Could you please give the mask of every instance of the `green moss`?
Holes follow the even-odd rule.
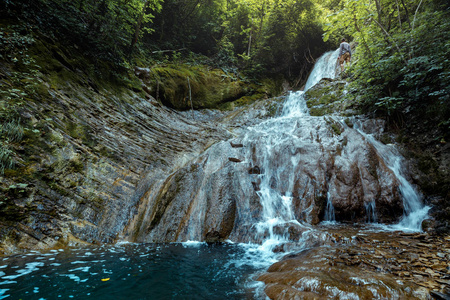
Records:
[[[256,94],[248,95],[244,96],[235,101],[235,104],[238,106],[244,106],[249,105],[259,100],[264,98],[267,95],[263,93],[254,93]]]
[[[94,208],[98,211],[101,211],[103,209],[105,200],[103,198],[97,197],[91,197],[90,199],[89,197],[89,202],[90,206]]]
[[[271,103],[269,107],[268,108],[268,116],[271,117],[275,117],[276,115],[279,110],[280,106],[279,107],[278,103]]]
[[[75,160],[70,160],[69,163],[68,167],[71,173],[72,172],[81,173],[84,169],[84,165],[81,161]]]
[[[336,135],[341,135],[344,130],[343,126],[341,124],[334,120],[326,117],[325,120],[332,130]]]
[[[331,128],[332,128],[335,134],[340,135],[342,132],[340,128],[340,127],[335,124],[331,124]]]
[[[90,132],[87,126],[85,126],[81,124],[70,121],[66,123],[66,130],[68,134],[72,137],[76,139],[80,139],[83,143],[84,144],[90,147],[94,147],[97,143],[94,137]]]
[[[344,99],[343,90],[345,84],[342,82],[324,80],[307,91],[306,90],[305,97],[306,103],[310,111],[310,114],[316,116],[321,116],[335,112],[341,110],[342,105],[338,104]]]
[[[176,109],[185,110],[191,108],[191,103],[194,108],[213,108],[227,102],[231,102],[240,98],[248,94],[252,94],[252,88],[237,78],[232,77],[228,75],[221,70],[215,69],[211,69],[206,66],[194,66],[179,64],[171,64],[152,68],[144,81],[149,88],[151,95],[165,105]],[[242,103],[249,99],[243,99]],[[230,107],[226,104],[225,107]]]
[[[328,111],[327,107],[321,106],[319,107],[312,107],[309,109],[311,117],[312,116],[323,116],[329,113],[329,109]]]
[[[65,188],[61,186],[61,185],[54,181],[52,181],[48,183],[48,185],[51,189],[55,191],[59,194],[67,197],[71,195],[71,193]]]
[[[353,128],[354,125],[352,121],[348,118],[347,117],[344,121],[348,127]]]

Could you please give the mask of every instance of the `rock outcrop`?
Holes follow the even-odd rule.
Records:
[[[322,244],[288,256],[273,265],[257,279],[266,283],[265,292],[270,299],[289,299],[348,298],[370,299],[377,298],[390,299],[395,298],[422,299],[430,299],[430,294],[436,299],[446,299],[450,290],[450,275],[448,263],[450,256],[450,237],[435,237],[424,234],[408,234],[397,232],[378,232],[368,231],[358,226],[342,226],[338,228],[323,228],[326,232],[326,239],[322,239]],[[315,241],[321,238],[314,237]]]
[[[80,243],[109,243],[117,241],[145,195],[162,181],[217,141],[229,139],[230,134],[217,124],[197,122],[159,104],[155,99],[142,97],[140,93],[129,90],[115,90],[107,86],[94,89],[82,75],[72,74],[77,81],[61,82],[57,87],[50,84],[48,74],[41,73],[38,78],[41,92],[35,95],[20,112],[26,127],[24,137],[19,146],[16,169],[6,171],[4,175],[0,175],[2,199],[0,203],[0,252],[14,252],[20,249],[35,249],[57,247]],[[40,54],[51,56],[51,52]]]
[[[386,222],[396,221],[402,216],[403,206],[396,176],[386,164],[385,158],[364,135],[349,126],[339,118],[305,117],[301,119],[286,119],[281,126],[272,120],[267,120],[244,131],[236,138],[214,144],[197,158],[173,174],[142,198],[141,207],[127,229],[126,240],[143,242],[164,242],[194,240],[204,240],[210,231],[218,232],[219,238],[243,242],[261,242],[268,233],[256,235],[254,225],[264,219],[264,197],[267,192],[273,197],[288,197],[292,202],[296,220],[314,225],[323,220],[328,200],[334,206],[336,220],[358,222],[373,221],[370,207],[375,205],[379,220]],[[383,127],[383,122],[368,120],[360,122],[368,130],[376,131]],[[247,119],[244,113],[225,121],[234,124]],[[289,225],[278,230],[289,232],[294,229]],[[284,213],[282,207],[273,207],[280,215]]]

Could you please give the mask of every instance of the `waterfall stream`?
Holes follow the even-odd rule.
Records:
[[[298,179],[298,165],[302,163],[300,159],[303,153],[299,153],[294,150],[304,148],[305,140],[312,139],[307,143],[314,143],[314,132],[310,129],[315,126],[320,127],[316,122],[324,117],[310,117],[302,91],[290,93],[285,102],[281,115],[249,128],[242,141],[251,150],[247,153],[245,161],[251,162],[263,171],[258,177],[259,185],[258,194],[262,208],[261,215],[255,226],[256,230],[256,240],[262,243],[261,249],[272,251],[290,242],[289,234],[297,230],[303,233],[302,237],[313,231],[312,227],[298,219],[294,209],[295,205],[293,197]],[[354,129],[346,126],[342,118],[334,117],[335,121],[341,123],[348,133],[348,137],[357,136],[370,148],[374,148],[382,164],[386,165],[392,172],[394,179],[399,182],[399,188],[403,204],[404,216],[398,224],[382,227],[384,229],[421,231],[421,222],[426,218],[429,207],[422,205],[420,193],[406,180],[401,171],[401,156],[393,145],[385,145],[376,140],[373,136],[364,132],[356,121]],[[305,89],[309,89],[323,78],[335,78],[335,63],[337,56],[337,50],[325,54],[318,60],[308,80]],[[362,184],[363,195],[366,200],[364,206],[366,217],[366,222],[376,223],[379,219],[375,200],[366,185]],[[330,222],[336,221],[333,199],[336,195],[329,192],[333,189],[325,187],[326,193],[326,205],[323,220]],[[364,177],[362,163],[358,163],[359,169],[358,174],[363,182]],[[318,162],[310,161],[309,163],[320,163],[320,157]],[[302,238],[296,245],[301,244]]]
[[[131,242],[176,242],[226,239],[238,243],[257,243],[271,251],[283,249],[305,242],[304,238],[320,221],[337,221],[393,223],[405,215],[396,228],[420,231],[421,222],[426,218],[428,209],[422,205],[420,195],[402,174],[401,165],[402,157],[393,145],[385,145],[377,141],[372,134],[382,131],[384,124],[382,120],[373,120],[358,116],[351,120],[335,115],[317,117],[309,114],[304,91],[292,92],[286,97],[279,115],[253,122],[254,109],[249,108],[249,116],[240,118],[253,121],[240,127],[234,139],[214,144],[194,160],[161,181],[157,189],[150,190],[142,200],[142,210],[137,214],[124,235]],[[322,79],[335,77],[337,50],[324,54],[316,63],[306,86],[307,90]]]
[[[416,231],[420,231],[422,222],[424,220],[428,217],[429,206],[425,206],[422,201],[422,196],[412,184],[408,182],[402,173],[402,157],[398,152],[394,145],[385,145],[375,139],[372,135],[364,133],[359,127],[358,131],[372,144],[388,166],[393,172],[399,181],[400,183],[399,187],[403,201],[404,215],[399,223],[391,226],[390,228],[397,230]],[[375,207],[370,208],[374,213],[373,221],[376,222],[375,211]]]

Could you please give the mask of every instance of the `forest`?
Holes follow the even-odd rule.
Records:
[[[304,82],[315,60],[325,51],[337,48],[341,38],[345,37],[357,46],[353,67],[349,70],[356,90],[362,91],[359,101],[366,104],[372,110],[381,111],[390,116],[400,112],[402,107],[426,101],[443,104],[448,101],[449,71],[448,53],[449,29],[448,2],[441,0],[367,0],[363,1],[317,0],[165,0],[78,0],[74,1],[56,0],[20,1],[4,0],[0,8],[3,16],[0,48],[3,60],[26,65],[32,64],[32,59],[24,51],[32,42],[31,31],[39,31],[64,45],[79,48],[82,54],[90,59],[95,68],[100,69],[103,62],[113,69],[112,74],[120,76],[134,66],[147,67],[169,62],[180,64],[204,64],[222,68],[228,72],[239,72],[253,80],[264,78],[276,78],[289,81],[291,86],[299,88]],[[450,126],[447,111],[442,114],[442,126]]]

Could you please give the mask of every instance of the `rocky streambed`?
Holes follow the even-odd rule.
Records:
[[[280,261],[274,264],[263,274],[258,279],[266,283],[265,292],[271,299],[426,299],[450,299],[450,236],[436,236],[423,233],[407,233],[395,231],[386,231],[362,225],[329,225],[316,227],[325,233],[324,244],[309,247],[300,252],[287,255]]]

